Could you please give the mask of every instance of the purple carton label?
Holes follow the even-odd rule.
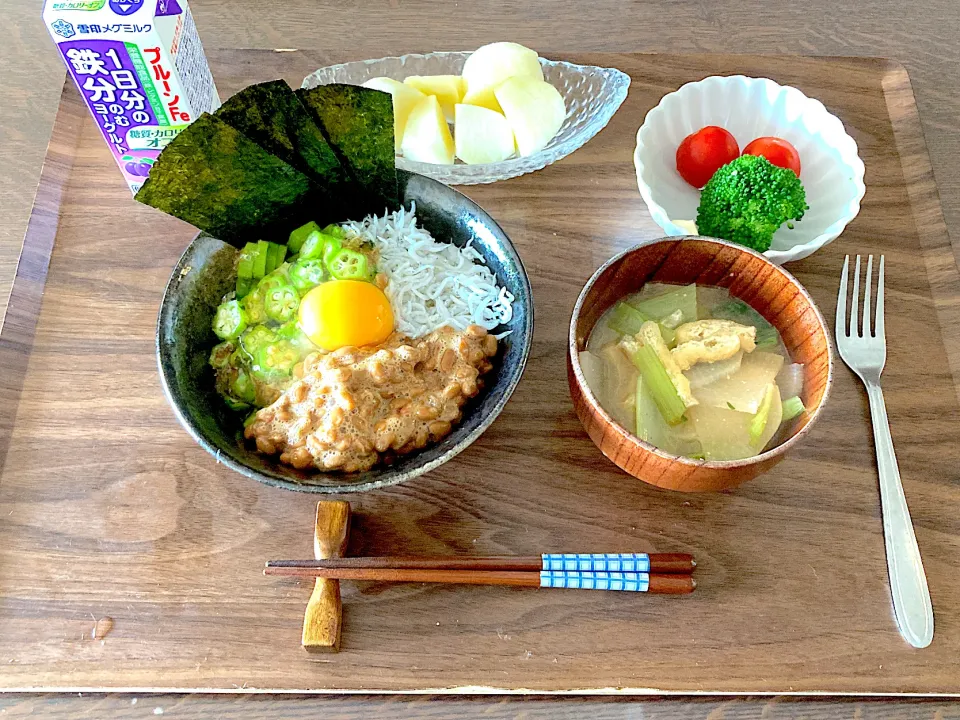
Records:
[[[157,5],[155,17],[178,15],[182,13],[182,9],[177,1],[178,0],[157,0]]]
[[[119,41],[99,40],[66,41],[59,45],[69,70],[89,107],[105,139],[112,150],[129,181],[144,178],[163,145],[167,134],[174,136],[177,131],[170,127],[138,47]]]
[[[109,8],[119,15],[126,16],[133,14],[142,7],[144,0],[109,0]]]

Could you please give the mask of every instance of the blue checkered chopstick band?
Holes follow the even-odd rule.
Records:
[[[650,572],[650,562],[649,555],[645,553],[597,553],[595,554],[542,554],[542,570],[547,571],[609,572]]]
[[[579,572],[549,571],[540,571],[540,586],[547,588],[585,589],[598,590],[647,592],[649,588],[649,573],[600,572],[583,573]]]

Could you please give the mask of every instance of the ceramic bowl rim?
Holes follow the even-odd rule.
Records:
[[[829,399],[834,379],[835,361],[833,347],[828,327],[819,309],[806,289],[790,272],[753,250],[721,239],[696,235],[668,236],[644,241],[622,251],[609,259],[595,271],[585,284],[577,298],[571,317],[568,338],[568,361],[572,368],[578,386],[589,406],[601,416],[607,426],[623,438],[663,459],[693,468],[729,470],[752,466],[784,455],[802,440],[816,423]],[[678,243],[691,240],[702,241],[741,251],[758,258],[785,275],[811,307],[826,338],[828,369],[823,395],[818,405],[813,411],[807,424],[785,442],[758,455],[740,460],[697,460],[669,453],[641,439],[621,426],[599,403],[584,378],[578,355],[577,338],[577,323],[587,296],[601,276],[607,269],[627,256],[645,247],[665,242]]]
[[[165,286],[158,315],[154,346],[163,394],[181,426],[185,429],[192,439],[221,464],[246,477],[271,486],[293,491],[317,494],[353,494],[392,486],[406,482],[435,469],[461,453],[476,441],[500,415],[516,389],[525,371],[532,345],[535,318],[533,295],[528,274],[519,253],[507,234],[495,219],[473,200],[454,188],[443,186],[460,195],[487,216],[503,235],[505,248],[517,265],[518,277],[529,300],[526,310],[529,321],[525,327],[513,331],[521,345],[520,357],[507,379],[491,411],[480,420],[479,424],[445,452],[432,460],[416,466],[385,481],[376,478],[363,483],[313,485],[271,477],[233,459],[205,437],[199,425],[185,413],[182,403],[176,399],[172,386],[175,379],[168,377],[164,364],[171,359],[171,352],[162,341],[164,324],[172,319],[179,306],[176,300],[175,285],[189,263],[196,241],[208,233],[196,232],[178,260]],[[442,186],[439,181],[409,171],[397,170]],[[389,466],[377,465],[370,471],[375,472]]]

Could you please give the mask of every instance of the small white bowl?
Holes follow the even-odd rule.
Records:
[[[857,215],[864,192],[864,166],[859,157],[856,143],[846,132],[841,121],[827,111],[821,102],[807,97],[796,88],[780,85],[769,79],[740,76],[713,76],[686,85],[662,98],[659,104],[649,112],[638,132],[634,158],[640,192],[655,222],[670,236],[688,235],[688,231],[674,224],[673,220],[696,220],[700,192],[685,182],[676,170],[676,149],[686,136],[708,125],[722,126],[735,136],[741,150],[753,139],[765,136],[781,137],[793,144],[801,157],[801,176],[810,208],[792,230],[783,225],[774,235],[772,246],[764,255],[777,264],[804,258],[834,240]]]

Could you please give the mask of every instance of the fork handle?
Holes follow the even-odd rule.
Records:
[[[895,615],[901,635],[914,647],[923,648],[931,643],[934,631],[934,616],[927,583],[916,538],[901,481],[882,392],[878,384],[869,381],[866,385],[870,406],[878,468],[884,536],[889,578]]]

